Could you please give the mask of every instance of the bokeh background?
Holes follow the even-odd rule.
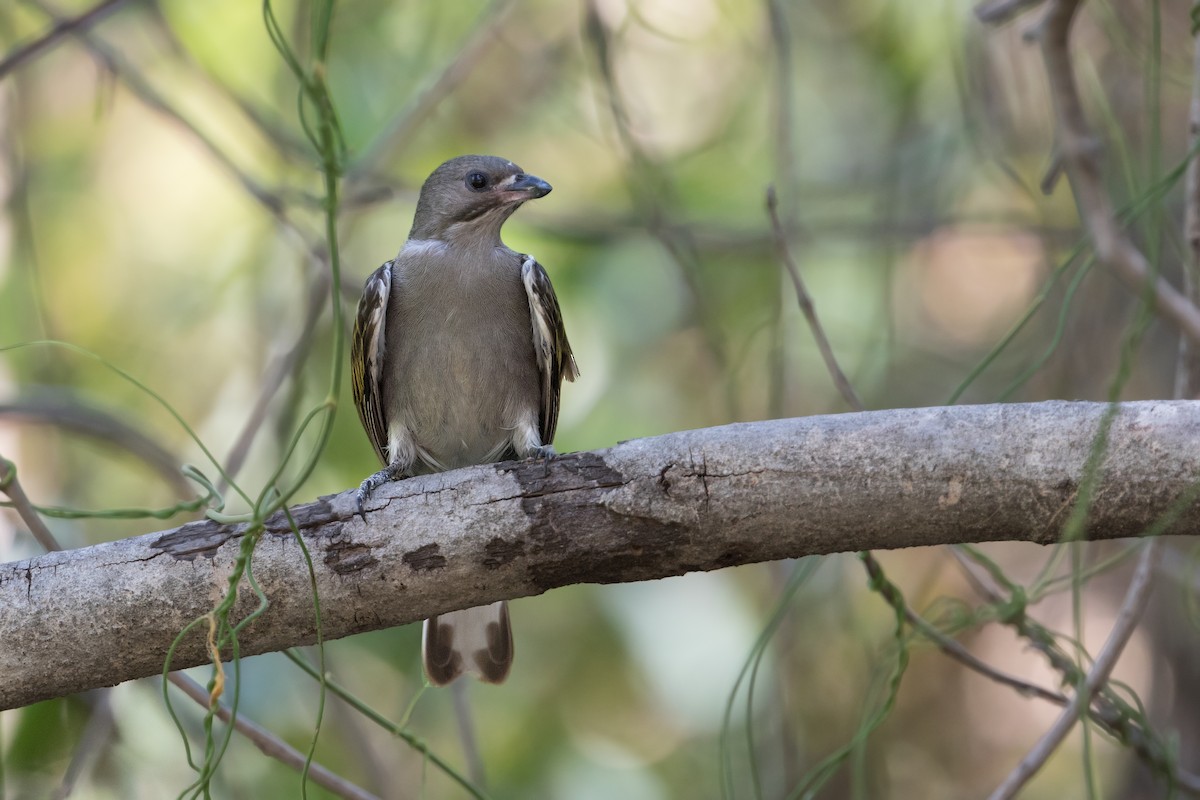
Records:
[[[1138,297],[1074,250],[1082,235],[1066,180],[1041,188],[1053,160],[1053,119],[1039,49],[1024,39],[1039,14],[985,27],[965,0],[616,0],[435,3],[351,0],[336,3],[327,76],[347,144],[339,221],[342,282],[331,289],[318,162],[298,122],[296,82],[267,38],[260,4],[241,0],[130,0],[0,73],[0,347],[0,448],[37,504],[84,509],[169,506],[195,491],[177,477],[178,463],[211,467],[180,425],[148,392],[113,373],[116,365],[159,394],[255,495],[280,461],[302,417],[328,392],[332,293],[352,310],[365,276],[403,244],[421,180],[443,159],[472,151],[504,155],[555,185],[553,194],[522,209],[504,230],[510,247],[535,254],[552,275],[583,376],[563,390],[559,451],[726,422],[846,411],[799,312],[764,205],[773,184],[788,242],[842,365],[869,408],[1107,397],[1138,313]],[[626,585],[569,587],[513,603],[517,662],[506,686],[467,688],[490,797],[630,799],[791,796],[820,760],[851,741],[882,703],[899,652],[892,615],[851,555]],[[1103,138],[1108,187],[1143,249],[1177,285],[1186,249],[1180,188],[1162,183],[1187,155],[1192,52],[1188,2],[1090,1],[1073,39],[1089,117]],[[905,640],[910,661],[893,708],[816,795],[829,798],[962,798],[983,796],[1007,774],[1059,711],[963,669],[927,644]],[[78,798],[176,797],[194,778],[154,680],[118,686],[99,715],[95,698],[68,698],[0,714],[0,798],[52,797],[69,774]],[[1173,543],[1152,610],[1116,670],[1185,765],[1196,766],[1197,652],[1189,614],[1190,544]],[[1021,544],[981,548],[1017,585],[1056,575],[1031,611],[1081,662],[1102,643],[1129,578],[1126,546],[1106,543],[1071,552]],[[328,669],[342,683],[468,773],[449,691],[421,690],[418,625],[328,643]],[[994,666],[1052,688],[1059,678],[1020,636],[988,618],[976,575],[946,550],[910,550],[878,556],[907,598]],[[319,761],[384,798],[457,798],[464,792],[404,743],[331,698],[316,753]],[[1169,796],[1165,784],[1126,749],[1092,729],[1078,730],[1023,796],[1082,797],[1131,798]],[[280,655],[244,659],[240,711],[304,749],[314,732],[319,687]],[[347,375],[329,444],[296,501],[343,490],[377,468],[351,403]],[[211,788],[214,798],[299,798],[298,776],[235,736]],[[1178,337],[1153,321],[1133,351],[1123,399],[1171,397]],[[0,51],[11,57],[62,19],[93,8],[80,0],[13,0],[0,4]],[[149,532],[190,518],[49,520],[69,548]],[[15,515],[0,512],[0,562],[40,552]],[[280,0],[275,11],[303,57],[310,32],[309,6]],[[176,699],[194,744],[202,713]],[[752,697],[738,673],[760,655]],[[53,345],[12,346],[47,339],[72,343],[101,358]],[[778,614],[779,625],[760,652],[760,632]]]

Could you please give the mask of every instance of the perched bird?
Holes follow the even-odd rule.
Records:
[[[510,250],[500,239],[501,226],[522,203],[550,193],[551,185],[503,158],[471,155],[447,160],[430,175],[421,189],[409,238],[397,256],[368,277],[358,308],[352,343],[353,395],[363,426],[385,468],[363,480],[357,496],[359,513],[378,485],[398,478],[509,459],[552,456],[562,379],[574,380],[578,374],[550,278],[533,257]],[[503,682],[511,668],[513,649],[507,603],[498,602],[425,620],[422,656],[427,677],[435,686],[447,684],[465,671],[491,683]]]

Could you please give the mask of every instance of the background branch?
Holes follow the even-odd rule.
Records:
[[[14,50],[0,60],[0,79],[61,41],[66,35],[82,31],[96,24],[126,3],[126,0],[104,0],[85,12],[73,17],[57,19],[54,25],[43,35],[25,45]]]
[[[305,768],[305,755],[240,711],[235,718],[226,704],[218,702],[214,715],[226,724],[232,723],[235,729],[250,741],[264,754],[300,772]],[[336,796],[353,800],[378,800],[377,796],[365,790],[316,762],[308,764],[308,778],[315,784],[328,790]],[[181,672],[172,672],[167,679],[200,706],[207,708],[211,700],[208,690]]]
[[[1080,0],[1061,0],[1048,6],[1041,30],[1043,53],[1055,114],[1059,150],[1081,218],[1092,242],[1098,260],[1110,268],[1119,279],[1135,292],[1143,292],[1149,281],[1156,313],[1194,343],[1200,343],[1200,309],[1154,271],[1145,257],[1131,242],[1118,225],[1112,201],[1104,187],[1099,156],[1101,145],[1089,128],[1079,93],[1069,47],[1070,32]]]
[[[1035,746],[998,788],[990,796],[990,800],[1011,800],[1056,751],[1090,703],[1092,698],[1104,685],[1138,625],[1152,590],[1154,573],[1161,556],[1161,540],[1156,539],[1149,542],[1142,553],[1138,566],[1109,636],[1073,700]]]
[[[73,394],[54,389],[38,389],[8,401],[0,402],[0,421],[11,421],[23,424],[43,424],[91,438],[132,454],[154,469],[155,473],[181,498],[193,497],[193,487],[179,469],[180,457],[138,428],[114,413]],[[62,549],[39,542],[47,549]]]
[[[1184,187],[1184,234],[1188,246],[1182,269],[1182,283],[1185,296],[1194,304],[1200,306],[1200,162],[1194,156],[1188,163]],[[1187,337],[1181,337],[1179,358],[1176,378],[1175,397],[1194,398],[1200,395],[1200,347]],[[1192,94],[1189,107],[1188,130],[1188,142],[1194,151],[1200,143],[1200,38],[1194,46],[1192,83]]]

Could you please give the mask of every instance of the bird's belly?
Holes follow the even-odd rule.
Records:
[[[513,457],[511,442],[514,430],[523,422],[537,422],[541,383],[534,364],[531,340],[521,332],[508,331],[502,326],[475,326],[470,334],[446,331],[440,336],[421,340],[435,343],[408,354],[396,376],[397,418],[409,428],[420,455],[426,455],[435,463],[428,466],[450,469]]]
[[[491,399],[471,390],[478,388],[469,384],[462,384],[456,387],[457,391],[448,391],[439,396],[431,394],[409,408],[409,417],[414,440],[431,459],[446,469],[451,469],[506,458],[514,422],[509,421]]]

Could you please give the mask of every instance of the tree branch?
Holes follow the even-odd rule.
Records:
[[[1028,782],[1045,764],[1063,742],[1091,702],[1092,698],[1105,684],[1138,624],[1144,611],[1154,584],[1153,578],[1161,555],[1161,539],[1154,539],[1146,545],[1114,625],[1104,646],[1071,703],[1029,753],[990,796],[988,800],[1012,800]]]
[[[1200,306],[1200,160],[1193,156],[1188,163],[1184,186],[1184,229],[1188,246],[1188,257],[1183,258],[1182,279],[1183,294],[1195,305]],[[1200,345],[1187,337],[1181,337],[1179,357],[1176,376],[1175,397],[1194,399],[1200,395]],[[1192,81],[1192,94],[1189,109],[1188,138],[1190,145],[1189,150],[1194,152],[1200,144],[1200,35],[1195,34]]]
[[[255,745],[261,752],[301,773],[305,772],[306,756],[267,729],[240,712],[235,718],[229,706],[219,702],[215,705],[215,716],[225,723],[234,725],[235,729]],[[319,763],[315,761],[308,763],[307,776],[313,783],[327,789],[336,796],[350,800],[380,800],[377,796],[356,785]],[[207,689],[181,672],[172,672],[167,679],[190,698],[206,709],[213,702]]]
[[[1082,221],[1091,239],[1097,259],[1108,267],[1133,291],[1142,292],[1150,281],[1155,312],[1195,344],[1200,344],[1200,309],[1153,270],[1146,258],[1132,243],[1118,224],[1112,201],[1104,188],[1099,154],[1100,144],[1090,131],[1078,90],[1069,47],[1069,35],[1081,0],[1057,0],[1048,6],[1041,30],[1043,56],[1056,119],[1059,150]]]
[[[572,584],[635,581],[809,554],[996,540],[1054,543],[1070,510],[1105,404],[1053,402],[1048,403],[893,410],[733,425],[627,442],[607,450],[565,455],[551,462],[509,462],[414,478],[380,487],[367,525],[354,515],[353,491],[329,497],[290,510],[315,560],[326,639],[407,623],[440,613]],[[161,672],[164,654],[179,630],[208,611],[224,590],[245,528],[204,521],[152,534],[0,566],[0,709]],[[1094,539],[1138,536],[1167,512],[1177,512],[1171,533],[1200,533],[1200,507],[1175,508],[1200,477],[1200,402],[1122,403],[1085,533]],[[272,605],[240,635],[240,652],[246,656],[315,641],[306,565],[282,515],[271,519],[255,553],[253,570]],[[172,669],[207,662],[202,634],[180,644]],[[255,606],[246,598],[239,615]]]
[[[0,60],[0,80],[28,61],[59,42],[66,35],[88,29],[125,4],[126,0],[104,0],[87,11],[74,17],[59,19],[51,29],[36,39],[11,51]]]

